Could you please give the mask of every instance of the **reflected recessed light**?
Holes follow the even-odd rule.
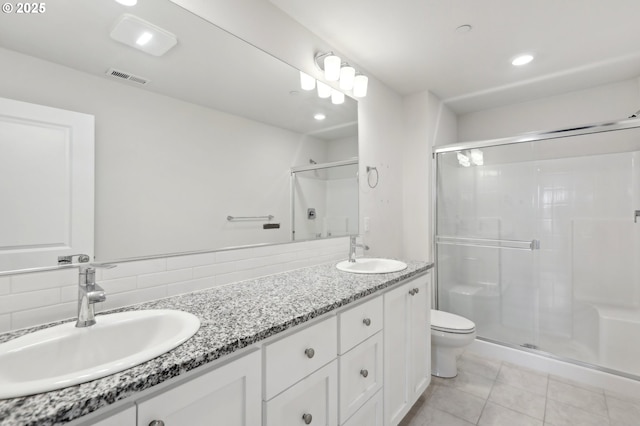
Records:
[[[137,4],[137,0],[117,0],[115,1],[123,5],[128,6],[133,6]]]
[[[153,34],[149,32],[145,32],[136,40],[136,44],[143,46],[149,42],[153,37]]]
[[[124,14],[117,22],[110,34],[111,38],[125,44],[155,56],[161,56],[177,44],[177,39],[175,35],[151,23],[130,14]]]
[[[326,118],[325,114],[319,113],[318,113],[314,115],[314,119],[318,120],[319,121],[324,120]]]
[[[517,57],[512,60],[512,65],[517,66],[521,66],[530,63],[534,58],[533,56],[529,54],[524,54],[526,55],[521,55]]]

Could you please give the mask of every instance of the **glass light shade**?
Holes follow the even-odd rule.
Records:
[[[338,81],[340,77],[340,72],[341,60],[338,56],[334,55],[329,55],[324,58],[324,67],[325,79],[328,81]]]
[[[342,67],[340,71],[339,87],[344,90],[352,90],[354,85],[355,71],[353,67],[347,65]]]
[[[332,103],[337,105],[339,104],[343,104],[345,100],[345,94],[337,90],[332,90],[331,97],[331,99]]]
[[[357,75],[354,79],[353,95],[356,97],[364,97],[367,95],[368,77],[364,75]]]
[[[301,71],[300,72],[300,80],[301,88],[304,90],[309,91],[315,89],[316,85],[316,79],[311,76]]]
[[[328,98],[331,96],[332,88],[326,84],[320,81],[317,81],[317,92],[319,97],[322,98]]]

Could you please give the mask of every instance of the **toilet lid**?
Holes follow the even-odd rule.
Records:
[[[431,309],[431,328],[438,331],[457,333],[472,333],[475,329],[475,324],[471,321],[463,317],[450,313]]]

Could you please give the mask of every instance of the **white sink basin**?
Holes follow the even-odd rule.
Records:
[[[76,329],[74,321],[34,332],[0,344],[0,399],[19,397],[58,389],[86,382],[113,374],[147,361],[173,349],[189,339],[200,327],[200,320],[190,313],[174,310],[148,310],[125,312],[96,316],[97,325]]]
[[[398,260],[378,258],[357,258],[355,262],[343,261],[337,264],[336,268],[342,271],[353,273],[366,274],[376,274],[396,272],[403,270],[407,268],[407,264]]]

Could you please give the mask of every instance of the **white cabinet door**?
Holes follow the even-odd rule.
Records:
[[[383,393],[381,389],[377,394],[364,404],[343,426],[383,426]]]
[[[125,410],[113,415],[98,421],[89,423],[93,426],[136,426],[136,407],[134,406]]]
[[[338,422],[338,384],[337,359],[330,363],[294,385],[269,401],[265,402],[265,426],[303,426],[309,424],[313,426],[336,426]]]
[[[426,388],[430,381],[430,328],[429,321],[430,315],[428,285],[429,273],[411,280],[384,295],[384,407],[385,425],[397,425],[403,418],[420,395]]]
[[[255,351],[227,365],[223,366],[149,399],[138,402],[138,426],[147,426],[155,420],[164,422],[164,426],[180,426],[184,425],[195,426],[215,425],[236,426],[259,426],[261,422],[261,360],[260,351]]]
[[[383,378],[383,351],[382,347],[383,341],[382,333],[380,332],[354,348],[339,358],[340,402],[340,422],[343,423],[350,417],[369,399],[382,388]]]
[[[0,199],[3,207],[0,216],[0,270],[14,270],[57,265],[58,257],[81,253],[93,256],[94,212],[94,117],[90,115],[0,98]]]

